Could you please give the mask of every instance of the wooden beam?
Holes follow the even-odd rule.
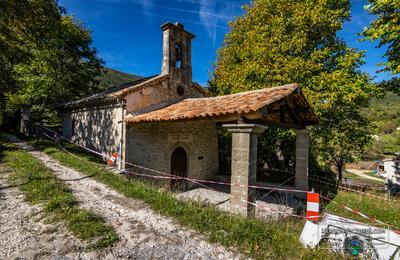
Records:
[[[281,104],[283,105],[280,105],[280,123],[285,123],[286,120],[285,119],[286,110],[285,105]]]
[[[311,110],[310,109],[309,107],[295,107],[297,108],[293,108],[293,111],[297,113],[307,113]],[[280,113],[280,109],[266,109],[264,110],[268,113],[266,114],[275,114]]]
[[[310,111],[310,107],[297,107],[293,109],[295,110],[294,111],[297,113],[308,113]]]
[[[293,107],[288,97],[286,97],[285,100],[285,106],[287,109],[289,113],[289,115],[297,124],[301,125],[303,124],[302,120],[298,117],[296,112],[295,112]]]
[[[253,120],[252,123],[254,123],[271,127],[271,128],[275,128],[292,129],[304,129],[304,126],[291,123],[284,123],[276,122],[272,122],[261,120]]]

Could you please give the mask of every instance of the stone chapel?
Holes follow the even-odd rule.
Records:
[[[244,184],[230,190],[239,205],[241,198],[251,199],[251,189],[245,186],[256,182],[257,135],[269,126],[297,129],[296,152],[296,166],[295,187],[301,189],[308,190],[308,131],[304,128],[317,122],[317,118],[297,84],[293,84],[216,97],[209,97],[200,85],[192,81],[191,42],[195,36],[178,23],[166,23],[161,26],[163,42],[162,50],[163,54],[161,74],[144,78],[118,86],[112,87],[89,97],[67,103],[63,107],[63,136],[89,148],[109,154],[115,152],[119,153],[118,166],[121,170],[130,167],[127,162],[155,170],[195,179],[209,179],[218,173],[218,141],[216,126],[221,126],[232,132],[232,171],[231,182]]]

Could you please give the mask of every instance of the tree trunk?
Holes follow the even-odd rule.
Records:
[[[336,168],[337,166],[338,176],[338,185],[342,182],[343,176],[343,159],[341,158],[337,161]]]
[[[342,168],[340,168],[342,167],[338,168],[338,177],[339,181],[338,179],[339,183],[341,183],[343,177],[342,174]]]

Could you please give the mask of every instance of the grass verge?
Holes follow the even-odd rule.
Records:
[[[364,174],[369,175],[369,176],[384,180],[385,180],[385,178],[371,171],[364,171]]]
[[[339,191],[337,195],[335,196],[334,201],[342,205],[345,205],[368,215],[386,223],[393,225],[400,228],[400,220],[399,216],[400,208],[400,200],[394,200],[390,201],[356,193],[343,191]],[[360,221],[364,223],[369,222],[365,219],[349,211],[342,208],[338,205],[333,203],[327,205],[326,209],[328,212]],[[372,222],[370,224],[376,225],[378,223]],[[390,229],[394,229],[392,226]]]
[[[18,149],[12,144],[5,142],[0,139],[0,157],[7,169],[11,170],[10,182],[17,185],[24,194],[27,201],[32,204],[43,204],[46,213],[55,221],[64,221],[68,229],[79,238],[90,243],[90,247],[100,248],[109,246],[116,242],[118,238],[113,228],[105,222],[102,218],[91,212],[80,208],[77,201],[70,190],[65,183],[56,178],[50,169],[32,155],[22,150]]]
[[[305,248],[299,243],[299,237],[305,221],[294,220],[276,221],[267,222],[257,219],[245,218],[228,214],[220,211],[213,207],[190,202],[185,202],[175,199],[172,193],[161,190],[142,182],[126,178],[121,175],[113,174],[101,167],[89,163],[98,159],[72,146],[68,146],[68,150],[80,156],[82,161],[60,149],[52,142],[40,140],[32,140],[30,144],[51,156],[64,165],[79,171],[114,189],[127,197],[143,200],[154,210],[160,214],[170,217],[182,224],[198,231],[207,236],[211,242],[215,242],[223,245],[228,248],[234,248],[240,252],[258,259],[275,258],[318,258],[327,257],[331,258],[335,256],[327,250],[319,249],[314,250]],[[335,258],[340,257],[336,254]]]
[[[379,181],[370,179],[364,178],[348,171],[344,171],[344,175],[343,173],[344,178],[348,179],[353,181],[354,184],[364,185],[375,186],[384,186],[384,183]]]

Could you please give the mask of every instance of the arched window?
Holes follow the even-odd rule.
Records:
[[[179,68],[181,67],[182,63],[183,54],[182,49],[179,44],[175,44],[176,61],[176,67]]]

